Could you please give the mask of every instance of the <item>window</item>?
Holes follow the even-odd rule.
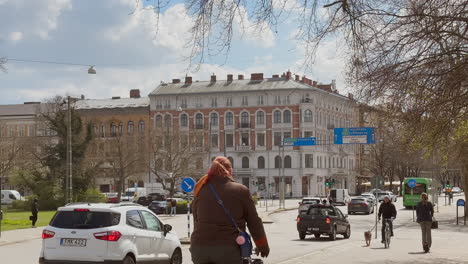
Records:
[[[265,133],[257,133],[257,146],[264,147],[265,145]]]
[[[187,100],[188,99],[185,98],[181,99],[181,105],[179,105],[183,108],[187,108]]]
[[[217,98],[215,97],[211,99],[211,107],[217,107]]]
[[[162,109],[162,101],[161,100],[157,100],[156,103],[156,109]]]
[[[133,135],[134,129],[134,125],[133,121],[128,121],[127,128],[127,134],[129,135]]]
[[[285,156],[284,161],[284,167],[286,168],[290,168],[292,167],[292,163],[291,156],[287,155],[289,156]]]
[[[281,168],[281,158],[280,156],[276,156],[275,159],[275,168]]]
[[[148,230],[155,231],[162,231],[162,226],[158,219],[156,219],[156,217],[149,212],[145,211],[140,211],[143,218],[145,222],[147,231]]]
[[[257,104],[260,105],[264,105],[264,102],[263,95],[259,96],[258,96],[257,100]]]
[[[275,110],[274,113],[274,123],[281,123],[281,111],[279,110]]]
[[[304,131],[304,137],[307,138],[313,137],[313,132],[311,131]]]
[[[248,96],[242,96],[242,101],[241,105],[244,106],[248,106]]]
[[[161,115],[157,115],[155,118],[155,126],[160,128],[161,126],[162,128],[162,117]]]
[[[281,144],[282,136],[281,132],[274,132],[274,146],[280,146]]]
[[[284,132],[283,135],[283,139],[286,138],[291,138],[291,132]]]
[[[188,125],[188,118],[187,114],[184,113],[184,115],[183,113],[180,117],[180,123],[181,127],[187,127]]]
[[[230,160],[231,166],[233,169],[234,167],[234,161],[232,157],[228,157],[229,162]]]
[[[218,134],[211,134],[211,148],[218,148]]]
[[[218,114],[216,113],[211,113],[210,116],[210,124],[213,126],[218,126]]]
[[[287,110],[286,109],[283,113],[283,122],[286,123],[291,123],[291,111]]]
[[[106,128],[104,124],[101,124],[101,130],[100,131],[101,137],[105,137],[106,136],[105,133]]]
[[[232,97],[228,97],[227,99],[226,97],[226,106],[232,106]]]
[[[20,137],[24,137],[26,134],[26,129],[24,125],[20,125],[19,128],[19,135]]]
[[[189,143],[189,139],[187,134],[182,134],[180,138],[181,148],[185,148],[184,149],[188,147]]]
[[[305,168],[313,168],[313,154],[305,154]]]
[[[166,99],[165,102],[164,108],[167,109],[171,108],[170,99]]]
[[[195,125],[197,129],[202,129],[203,127],[203,115],[201,113],[197,113],[195,117]]]
[[[131,210],[126,213],[126,221],[127,225],[137,228],[143,229],[143,223],[139,213],[137,210]]]
[[[247,157],[243,157],[242,160],[242,168],[249,168],[249,158]]]
[[[275,96],[274,104],[277,105],[281,104],[281,97],[279,96]]]
[[[118,225],[120,221],[120,214],[116,213],[104,212],[82,211],[58,211],[53,218],[50,224],[52,227],[64,229],[91,229],[108,227]]]
[[[28,128],[29,132],[28,130],[28,136],[35,136],[35,129],[34,125],[30,125]]]
[[[145,126],[144,121],[139,121],[139,123],[138,130],[140,134],[143,134],[145,129]]]
[[[121,121],[119,124],[118,130],[119,136],[122,136],[123,134],[123,124]]]
[[[225,124],[228,126],[232,126],[233,124],[233,113],[231,112],[227,112],[225,117],[226,121],[225,119]]]
[[[283,100],[283,104],[290,104],[290,97],[288,94]]]
[[[242,112],[241,115],[241,127],[249,127],[249,113],[247,112]]]
[[[264,169],[265,167],[265,160],[263,156],[259,156],[261,157],[258,157],[257,165],[258,169]]]
[[[172,117],[168,114],[167,113],[164,117],[164,125],[166,128],[170,128],[172,124]]]
[[[249,146],[249,133],[242,133],[241,136],[241,145],[244,146]]]
[[[312,122],[313,120],[313,115],[311,110],[307,109],[306,111],[305,109],[304,116],[304,122]]]
[[[226,147],[233,147],[233,134],[226,134]]]
[[[116,136],[117,131],[116,131],[117,129],[115,124],[113,123],[111,123],[110,128],[111,136],[114,137]]]
[[[204,138],[203,134],[199,134],[199,133],[195,135],[194,139],[195,147],[203,147],[203,136]]]
[[[265,124],[265,112],[261,111],[258,111],[256,115],[256,124]]]

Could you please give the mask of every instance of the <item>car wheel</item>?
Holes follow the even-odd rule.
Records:
[[[314,234],[315,238],[320,238],[321,235],[319,234]]]
[[[333,227],[333,228],[330,234],[329,233],[329,237],[331,241],[335,241],[336,239],[336,227]]]
[[[299,232],[299,236],[300,240],[304,240],[306,236],[306,233],[304,232]]]
[[[130,256],[126,256],[124,260],[123,259],[123,264],[135,264],[135,263],[134,259]]]
[[[170,264],[182,264],[182,254],[180,249],[176,249],[172,255]]]
[[[348,214],[351,215],[354,213],[349,211]]]
[[[345,233],[343,235],[345,239],[346,239],[350,238],[351,232],[351,230],[349,226],[348,226]]]

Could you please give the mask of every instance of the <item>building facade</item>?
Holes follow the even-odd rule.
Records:
[[[252,193],[271,196],[279,194],[280,181],[284,178],[286,197],[317,196],[326,196],[325,180],[335,180],[334,188],[348,188],[351,193],[355,192],[356,179],[355,175],[356,157],[356,146],[333,145],[333,127],[353,127],[357,125],[358,119],[357,105],[350,94],[348,97],[338,94],[334,83],[323,85],[304,77],[294,76],[288,71],[282,75],[274,75],[270,78],[264,78],[262,73],[252,74],[248,80],[241,75],[236,79],[231,75],[227,75],[227,80],[217,80],[217,76],[211,76],[211,81],[199,81],[193,82],[191,76],[182,81],[176,78],[170,83],[162,83],[150,95],[150,114],[153,128],[157,129],[165,126],[169,126],[190,137],[190,148],[186,150],[203,154],[203,160],[197,162],[204,166],[198,166],[200,177],[208,168],[215,156],[225,155],[233,162],[235,180],[249,187]],[[317,137],[317,146],[289,147],[281,147],[284,138]]]

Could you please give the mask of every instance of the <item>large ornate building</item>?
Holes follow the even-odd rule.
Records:
[[[162,83],[150,95],[150,112],[153,128],[169,127],[190,136],[190,151],[203,153],[203,160],[196,162],[204,165],[198,167],[200,174],[207,169],[213,158],[219,155],[226,155],[233,163],[235,179],[261,195],[279,193],[280,177],[284,177],[286,197],[291,196],[297,197],[311,195],[326,196],[325,180],[334,180],[336,188],[349,188],[351,193],[355,193],[356,177],[355,171],[356,161],[356,147],[348,145],[333,145],[333,127],[356,127],[358,120],[358,111],[357,106],[351,95],[345,96],[339,94],[334,83],[324,85],[297,75],[293,75],[289,72],[267,78],[261,73],[252,73],[249,80],[240,75],[235,80],[233,75],[227,75],[227,80],[219,80],[213,74],[210,81],[193,81],[191,77],[185,77],[185,80],[173,79],[171,83]],[[287,147],[280,151],[283,139],[294,137],[317,137],[317,146]]]

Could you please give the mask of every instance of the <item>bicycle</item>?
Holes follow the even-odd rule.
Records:
[[[395,218],[391,218],[387,219],[383,219],[383,222],[385,222],[384,236],[383,239],[385,248],[389,248],[391,239],[391,234],[390,223],[391,225],[394,219]]]

